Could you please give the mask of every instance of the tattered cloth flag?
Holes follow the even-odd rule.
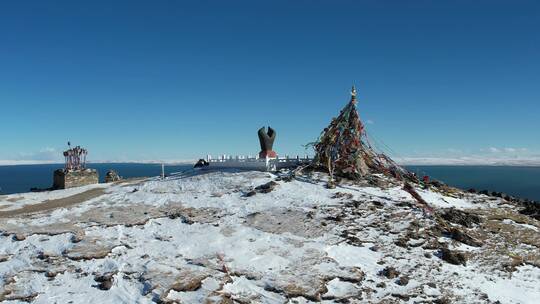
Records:
[[[327,169],[332,177],[335,175],[356,179],[375,173],[379,173],[401,179],[405,176],[409,176],[411,174],[398,165],[388,157],[382,153],[376,153],[369,143],[365,129],[358,115],[356,108],[357,101],[356,96],[356,91],[353,85],[351,93],[351,100],[341,111],[338,117],[333,119],[328,127],[323,130],[319,138],[313,145],[316,153],[315,158],[315,163]]]

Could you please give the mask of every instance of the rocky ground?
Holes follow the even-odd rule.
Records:
[[[169,177],[165,180],[134,181],[39,193],[18,194],[0,197],[0,299],[7,303],[309,303],[540,303],[540,225],[536,206],[525,207],[504,198],[465,192],[446,187],[414,190],[420,195],[416,198],[403,189],[403,184],[381,178],[377,186],[341,181],[334,190],[325,188],[327,176],[320,173],[305,173],[292,178],[286,175],[257,172],[200,172]]]

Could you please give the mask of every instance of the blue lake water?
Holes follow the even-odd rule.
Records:
[[[530,199],[540,201],[540,167],[495,166],[407,166],[407,169],[418,174],[418,176],[427,175],[431,177],[444,182],[449,185],[464,189],[474,188],[478,190],[485,190],[501,192],[517,197]]]
[[[26,165],[0,166],[0,194],[6,194],[27,192],[33,187],[44,189],[52,186],[53,176],[54,170],[62,168],[64,164],[46,164],[44,165]],[[111,169],[119,173],[123,178],[138,177],[146,177],[159,176],[161,173],[161,164],[147,164],[125,163],[94,163],[87,166],[98,171],[100,182],[104,181],[105,174]],[[165,173],[167,174],[192,169],[193,165],[165,165]]]
[[[406,166],[410,171],[415,172],[420,176],[427,175],[453,186],[464,189],[473,188],[480,190],[484,189],[502,192],[515,196],[532,199],[540,201],[540,167],[487,166]],[[46,188],[51,187],[53,171],[63,166],[58,164],[50,164],[46,165],[32,165],[0,166],[0,194],[8,194],[29,191],[31,187]],[[115,170],[122,176],[126,178],[133,177],[147,177],[161,175],[161,164],[107,163],[102,164],[89,164],[90,167],[98,170],[101,182],[109,169]],[[172,166],[165,166],[165,171],[168,174],[192,169],[192,165],[176,165]]]

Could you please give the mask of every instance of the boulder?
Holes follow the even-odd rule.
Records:
[[[473,226],[481,223],[482,219],[478,215],[472,214],[468,212],[453,208],[449,208],[440,213],[441,217],[447,221],[464,226],[468,228],[472,228]]]
[[[381,275],[389,279],[392,279],[398,277],[400,274],[401,273],[394,268],[394,267],[389,266],[380,271],[380,275]]]
[[[522,204],[525,208],[521,210],[520,211],[521,214],[526,215],[530,217],[540,221],[540,203],[536,202],[528,201],[528,200]]]
[[[441,248],[439,252],[439,257],[443,260],[449,263],[456,265],[461,265],[465,266],[466,264],[466,258],[464,254],[460,252],[454,251],[452,251],[447,248]]]
[[[195,165],[194,164],[194,168],[201,168],[209,166],[209,164],[206,160],[202,159],[199,159]]]
[[[121,180],[121,178],[116,171],[112,170],[109,170],[106,174],[105,178],[105,182],[108,183],[115,182]]]

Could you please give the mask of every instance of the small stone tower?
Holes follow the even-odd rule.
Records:
[[[65,159],[65,167],[62,169],[58,169],[54,171],[53,184],[53,189],[64,189],[99,183],[98,172],[94,169],[86,168],[86,155],[88,154],[87,150],[82,148],[79,146],[72,148],[69,142],[68,143],[69,149],[63,152]]]

